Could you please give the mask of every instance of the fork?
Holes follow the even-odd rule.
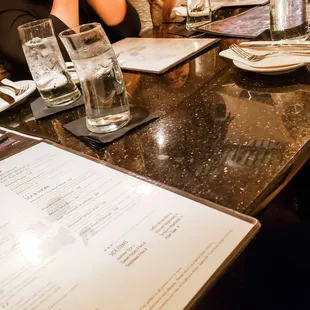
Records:
[[[1,81],[0,82],[0,86],[1,86],[9,88],[14,91],[16,97],[17,96],[23,94],[24,92],[28,90],[29,86],[28,84],[24,84],[21,88],[17,88],[11,85],[5,84]]]
[[[270,52],[263,54],[258,55],[256,54],[250,53],[246,51],[242,48],[236,44],[234,43],[229,46],[229,48],[235,52],[238,55],[246,60],[254,62],[259,61],[267,57],[267,56],[281,54],[305,56],[310,56],[310,50],[309,52],[295,51],[289,51],[291,52],[285,51],[278,51]]]

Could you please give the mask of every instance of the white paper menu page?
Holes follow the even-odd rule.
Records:
[[[254,226],[251,224],[128,175],[44,143],[40,143],[0,162],[0,309],[42,309],[80,310],[183,309]]]
[[[159,73],[163,72],[205,48],[218,41],[218,39],[206,39],[180,38],[182,39],[174,38],[165,38],[161,39],[157,38],[127,38],[113,44],[113,48],[116,54],[118,54],[118,61],[122,69],[125,69],[137,71]]]

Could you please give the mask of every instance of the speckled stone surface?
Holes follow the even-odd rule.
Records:
[[[229,61],[225,61],[218,56],[219,51],[236,40],[225,39],[200,54],[196,57],[163,75],[154,75],[125,73],[127,88],[132,97],[132,103],[145,106],[151,111],[161,111],[164,115],[154,122],[142,127],[100,150],[95,149],[75,138],[63,128],[63,125],[84,115],[84,109],[80,108],[59,114],[37,122],[32,117],[28,101],[18,107],[0,114],[0,125],[9,125],[26,132],[44,137],[85,154],[116,165],[130,171],[188,192],[238,211],[254,215],[286,177],[290,175],[307,159],[309,154],[308,143],[310,136],[310,100],[309,71],[307,67],[302,68],[295,72],[280,76],[267,76],[244,72],[234,67]]]

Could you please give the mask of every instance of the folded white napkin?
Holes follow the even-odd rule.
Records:
[[[1,86],[0,88],[1,92],[5,93],[9,95],[15,99],[15,103],[11,104],[7,103],[7,102],[0,98],[0,112],[5,110],[14,105],[15,105],[23,100],[29,95],[36,90],[36,86],[33,80],[26,80],[15,82],[13,82],[7,79],[3,79],[2,81],[5,85],[6,84],[20,88],[26,84],[28,85],[28,89],[20,95],[16,96],[14,92],[10,89],[6,87]]]
[[[6,102],[6,101],[1,98],[0,99],[0,112],[5,110],[6,109],[10,107],[10,104]],[[2,92],[9,95],[15,99],[15,95],[12,91],[5,87],[0,87],[1,92]],[[7,79],[2,79],[3,83],[14,86],[13,82]]]
[[[10,108],[10,104],[9,104],[2,99],[0,97],[0,112],[6,110],[9,106]]]
[[[178,16],[186,17],[187,15],[187,7],[185,6],[178,6],[174,7],[172,11]],[[214,11],[215,11],[222,7],[221,3],[211,3],[211,10]]]
[[[261,5],[265,4],[269,2],[269,0],[217,0],[213,0],[213,3],[218,3],[218,2],[222,4],[222,7],[227,7],[242,6],[246,6]]]
[[[254,62],[245,60],[245,59],[239,56],[234,52],[230,49],[220,52],[220,56],[224,57],[229,59],[238,61],[252,67],[261,68],[281,67],[289,65],[305,63],[310,63],[310,52],[308,56],[299,56],[284,54],[280,54],[276,55],[268,56],[262,60]],[[263,54],[270,52],[270,50],[257,50],[246,48],[243,49],[247,51],[258,55]]]

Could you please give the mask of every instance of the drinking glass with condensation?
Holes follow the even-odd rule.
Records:
[[[68,105],[78,99],[82,95],[72,80],[64,61],[56,38],[54,32],[52,21],[49,19],[43,19],[24,24],[18,27],[20,39],[27,63],[31,74],[41,96],[46,103],[48,107],[56,107]]]
[[[271,36],[272,40],[297,39],[303,39],[307,37],[308,33],[308,23],[306,7],[307,0],[270,0],[270,26]]]
[[[102,27],[99,23],[86,24],[61,32],[59,36],[63,43],[74,65],[79,78],[85,103],[86,117],[86,125],[89,131],[97,133],[105,133],[117,130],[127,124],[130,119],[130,113],[128,99],[121,70],[113,49]]]
[[[187,9],[186,28],[189,30],[195,29],[203,25],[211,22],[212,18],[211,4],[210,0],[187,0]]]

